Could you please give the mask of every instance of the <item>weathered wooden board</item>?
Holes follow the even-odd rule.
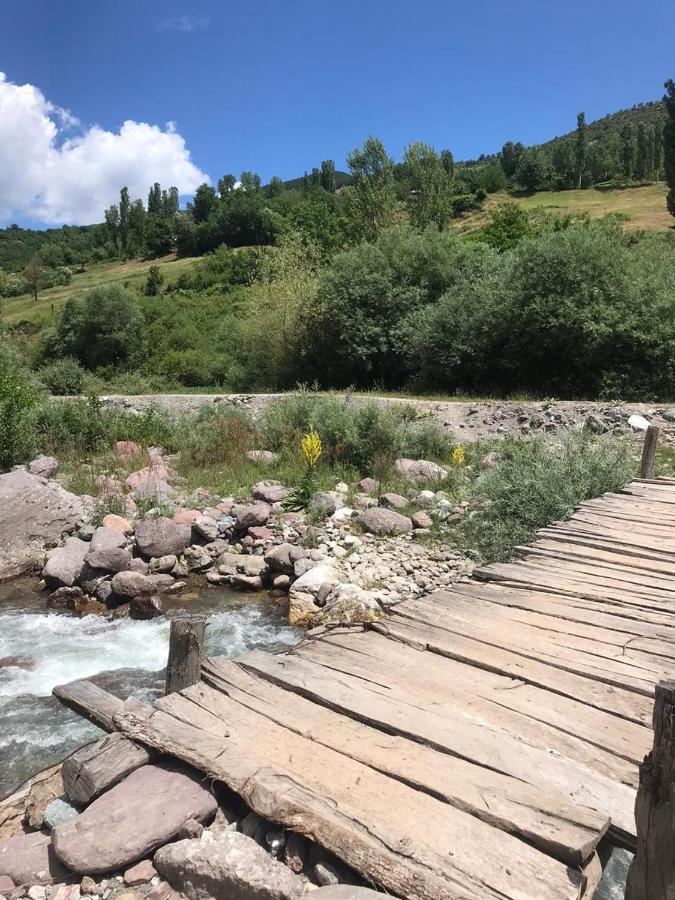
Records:
[[[56,686],[51,693],[66,706],[106,731],[114,731],[113,718],[114,714],[122,707],[123,701],[85,678],[62,685]]]
[[[115,732],[94,743],[82,747],[63,762],[62,772],[64,791],[71,802],[83,806],[138,768],[150,762],[153,757],[146,749]]]
[[[203,671],[205,681],[244,705],[303,736],[346,755],[469,813],[496,827],[519,836],[540,849],[572,865],[580,865],[588,858],[610,823],[603,816],[587,808],[567,804],[554,794],[535,789],[515,779],[395,735],[386,734],[252,675],[230,660],[224,658],[206,660]]]
[[[585,887],[582,874],[482,820],[275,723],[202,683],[157,701],[158,710],[148,718],[120,712],[115,722],[126,735],[184,760],[229,784],[258,814],[312,837],[360,872],[391,891],[414,900],[512,898],[539,900],[543,897],[576,900]]]

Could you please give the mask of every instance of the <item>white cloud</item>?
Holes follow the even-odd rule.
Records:
[[[210,24],[210,18],[206,16],[182,15],[164,19],[159,23],[158,27],[160,31],[170,30],[188,33],[207,28]]]
[[[15,85],[0,71],[0,223],[7,223],[16,218],[30,218],[49,224],[88,224],[102,221],[104,209],[118,199],[120,186],[128,185],[131,196],[146,199],[149,186],[157,180],[167,188],[175,184],[181,194],[190,193],[209,178],[194,165],[184,139],[176,130],[175,123],[168,123],[165,130],[156,125],[127,120],[116,133],[95,126],[84,128],[70,112],[54,105],[34,85]]]

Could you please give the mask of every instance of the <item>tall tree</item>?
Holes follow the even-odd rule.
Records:
[[[23,272],[23,276],[27,287],[33,294],[35,302],[38,298],[38,291],[45,285],[45,271],[38,256],[34,255],[25,268]]]
[[[503,146],[499,154],[500,163],[507,178],[511,178],[515,175],[520,159],[525,149],[522,143],[519,142],[514,144],[512,141],[508,141]]]
[[[653,124],[647,127],[646,132],[646,162],[647,178],[651,179],[655,179],[655,128]]]
[[[114,244],[118,252],[121,248],[120,241],[120,211],[118,205],[112,204],[104,213],[106,228],[111,240]]]
[[[663,154],[663,130],[661,124],[658,122],[653,125],[654,131],[654,176],[656,180],[660,179],[662,174]]]
[[[129,194],[128,187],[124,186],[120,191],[119,220],[120,243],[123,254],[127,251],[128,230],[130,206],[131,204]]]
[[[629,180],[633,177],[635,166],[635,144],[632,127],[626,123],[621,132],[621,154],[622,172],[625,179]]]
[[[335,177],[335,166],[334,161],[329,159],[330,160],[323,160],[321,164],[321,185],[324,190],[330,193],[335,193],[336,188]]]
[[[159,182],[155,182],[149,191],[147,205],[147,213],[150,215],[161,215],[162,209],[162,192]]]
[[[179,208],[179,195],[178,188],[174,186],[171,186],[168,191],[162,191],[161,212],[163,218],[172,219],[177,215]]]
[[[585,113],[580,111],[577,116],[576,145],[576,175],[577,189],[581,189],[585,168],[588,146]]]
[[[547,180],[549,173],[549,168],[548,159],[542,150],[535,148],[530,148],[524,151],[520,156],[515,176],[519,184],[527,191],[532,192],[540,190],[546,187]]]
[[[356,148],[349,153],[347,162],[354,181],[347,196],[347,211],[350,225],[353,236],[367,240],[373,240],[380,230],[393,222],[395,205],[395,188],[393,174],[393,164],[380,140],[373,137],[368,137],[361,148]]]
[[[252,193],[259,192],[261,185],[261,180],[258,174],[248,171],[242,171],[240,180],[242,189],[247,192]]]
[[[282,193],[283,189],[283,182],[279,176],[273,176],[270,181],[267,187],[267,194],[269,197],[273,197],[277,196]]]
[[[663,98],[666,109],[667,116],[663,132],[663,154],[665,174],[665,178],[669,189],[667,197],[667,207],[671,215],[675,217],[675,82],[670,79],[665,82],[666,93]]]
[[[443,168],[447,175],[452,179],[454,175],[455,164],[452,152],[447,148],[441,151],[440,158]]]
[[[636,155],[635,168],[635,175],[638,181],[644,181],[648,176],[648,156],[647,133],[646,128],[644,123],[640,122],[637,127]]]
[[[129,208],[128,227],[127,252],[131,255],[141,256],[146,252],[146,212],[141,199],[134,200]]]
[[[408,199],[408,205],[411,222],[418,227],[423,228],[433,224],[441,231],[450,220],[452,211],[451,197],[452,189],[452,179],[444,167],[440,157],[432,147],[422,142],[417,142],[410,145],[405,152],[405,162],[411,189]]]
[[[201,223],[208,219],[216,204],[216,195],[214,189],[206,183],[202,183],[196,190],[193,200],[192,212],[195,223]]]
[[[218,180],[218,189],[221,199],[225,199],[227,195],[233,191],[237,180],[233,174],[226,174]]]

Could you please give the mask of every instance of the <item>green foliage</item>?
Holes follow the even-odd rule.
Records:
[[[381,230],[391,225],[394,219],[395,199],[393,164],[380,140],[373,137],[368,137],[362,148],[354,148],[346,158],[353,180],[352,185],[346,193],[346,209],[350,232],[355,240],[374,240]]]
[[[8,469],[13,465],[27,461],[34,449],[35,443],[35,434],[31,415],[36,399],[36,393],[32,386],[29,374],[24,370],[19,360],[9,349],[1,335],[0,338],[0,472]]]
[[[509,559],[514,546],[531,541],[538,529],[557,520],[569,517],[580,502],[598,496],[605,491],[619,491],[634,472],[635,465],[626,444],[607,441],[582,434],[568,434],[559,444],[538,438],[503,442],[499,449],[504,459],[496,467],[485,471],[474,483],[473,494],[477,509],[464,518],[459,532],[465,542],[478,549],[485,563]]]
[[[663,154],[665,175],[669,190],[667,200],[667,207],[672,216],[675,216],[675,82],[670,78],[665,84],[666,93],[664,97],[664,102],[666,109],[667,117],[663,131]]]
[[[416,142],[406,148],[404,160],[410,185],[408,200],[410,221],[420,229],[432,225],[441,230],[446,227],[452,216],[452,177],[448,172],[441,159],[433,148],[421,142]]]
[[[160,267],[156,265],[152,265],[149,269],[145,285],[145,293],[149,296],[154,296],[160,293],[164,279]]]
[[[244,412],[236,408],[224,408],[202,407],[183,432],[181,443],[181,462],[189,466],[204,467],[217,464],[244,465],[244,453],[253,447],[254,429],[249,416]]]
[[[70,356],[90,370],[103,366],[129,365],[139,360],[143,347],[143,329],[137,305],[129,293],[117,285],[95,287],[80,297],[70,298],[63,307],[55,332],[46,339],[45,356]]]
[[[502,251],[511,249],[521,242],[530,232],[529,218],[527,212],[514,202],[506,202],[499,205],[490,211],[490,222],[481,231],[480,238],[497,250]]]
[[[50,393],[59,396],[82,394],[84,388],[87,374],[77,361],[71,357],[66,356],[51,363],[41,368],[38,374],[40,379]]]

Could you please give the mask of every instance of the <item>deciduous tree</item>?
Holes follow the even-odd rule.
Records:
[[[363,147],[352,150],[346,159],[354,182],[345,198],[351,234],[358,239],[373,240],[382,229],[393,223],[395,203],[395,191],[393,175],[393,164],[380,140],[370,136],[364,143]]]
[[[584,175],[588,145],[585,116],[585,112],[580,112],[577,116],[576,145],[576,175],[577,189],[581,189]]]
[[[665,176],[669,191],[667,197],[667,207],[672,216],[675,216],[675,82],[670,78],[665,84],[666,93],[663,98],[667,113],[667,117],[663,132],[663,153]]]

